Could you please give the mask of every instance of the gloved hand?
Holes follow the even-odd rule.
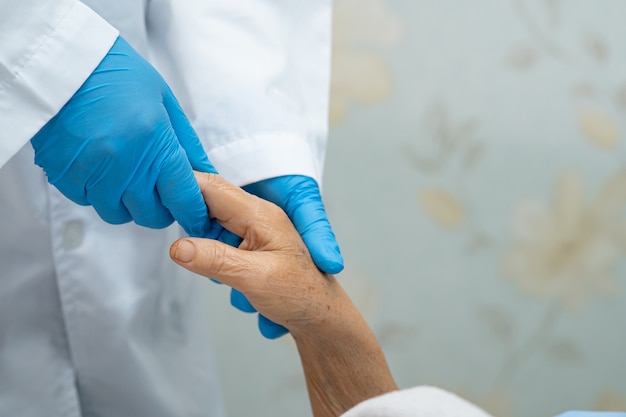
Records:
[[[338,274],[343,268],[343,259],[326,214],[318,186],[315,180],[306,176],[293,175],[277,177],[254,183],[243,187],[248,192],[275,203],[285,211],[299,233],[310,252],[313,260],[319,269],[330,274]],[[278,338],[288,332],[283,326],[274,323],[263,316],[259,315],[259,329],[264,336],[271,339]],[[231,304],[243,311],[250,312],[256,311],[243,294],[232,288],[231,297]]]
[[[626,417],[626,412],[614,412],[582,411],[568,411],[555,417]]]
[[[66,197],[81,205],[92,205],[102,219],[109,223],[120,224],[134,220],[137,224],[153,228],[163,228],[177,220],[188,234],[195,236],[210,235],[207,209],[192,171],[216,172],[205,153],[197,136],[172,92],[158,72],[122,39],[118,38],[103,60],[81,87],[59,112],[30,140],[35,152],[35,163],[45,170],[49,182],[57,187]]]

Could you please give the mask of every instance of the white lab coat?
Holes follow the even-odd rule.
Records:
[[[0,417],[123,416],[216,416],[222,413],[200,287],[215,284],[184,273],[168,259],[168,247],[180,234],[176,225],[161,231],[130,225],[111,226],[100,220],[92,208],[75,205],[49,186],[41,169],[35,165],[29,139],[63,106],[105,55],[119,33],[160,70],[181,102],[199,134],[213,163],[223,176],[240,185],[279,175],[302,174],[321,180],[325,146],[330,47],[330,0],[303,1],[283,0],[84,0],[0,0]]]
[[[411,388],[387,393],[362,402],[340,416],[343,417],[462,417],[492,417],[483,410],[450,392],[435,387],[425,386],[418,386]]]

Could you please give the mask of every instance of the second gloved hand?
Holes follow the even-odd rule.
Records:
[[[328,220],[317,182],[312,177],[297,175],[287,175],[264,180],[242,187],[248,192],[264,199],[272,202],[282,208],[286,213],[302,238],[310,253],[314,262],[319,269],[328,274],[337,274],[343,270],[343,259],[335,236]]]
[[[191,169],[207,172],[215,172],[204,151],[197,136],[170,89],[157,71],[122,39],[118,38],[104,59],[70,100],[31,140],[35,153],[35,162],[45,170],[49,182],[54,185],[68,198],[81,205],[92,205],[102,219],[109,223],[118,224],[132,221],[151,228],[164,228],[176,219],[191,236],[204,236],[208,234],[209,220],[205,204]]]
[[[306,176],[293,175],[271,178],[242,187],[248,192],[276,204],[285,211],[303,240],[309,251],[314,262],[319,269],[328,274],[338,274],[343,268],[343,260],[334,234],[329,223],[317,183],[314,179]],[[264,336],[271,339],[279,337],[288,332],[284,327],[274,323],[261,315],[259,315],[259,329]],[[243,311],[254,312],[254,308],[248,301],[244,295],[233,289],[231,295],[231,304]]]

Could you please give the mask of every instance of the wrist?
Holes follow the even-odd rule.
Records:
[[[328,299],[338,302],[325,304],[305,326],[296,326],[290,330],[295,341],[301,358],[313,411],[315,417],[339,416],[357,404],[368,399],[397,389],[381,348],[375,336],[357,309],[337,282],[329,287],[333,293]]]

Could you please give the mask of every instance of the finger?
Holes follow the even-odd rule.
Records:
[[[263,266],[258,260],[256,253],[235,248],[218,241],[198,238],[183,238],[174,242],[170,248],[170,256],[176,263],[193,272],[216,280],[242,292],[246,291],[246,282],[259,282],[253,278],[258,277],[258,271],[262,270]]]
[[[174,219],[168,210],[164,207],[158,194],[154,187],[148,187],[141,185],[132,185],[126,190],[122,196],[122,202],[132,217],[134,222],[139,225],[155,229],[158,229],[166,227],[173,223]]]
[[[300,183],[295,182],[291,189],[295,190],[283,208],[293,223],[308,249],[317,267],[328,274],[336,274],[343,270],[344,265],[341,253],[328,219],[317,184],[314,180],[308,177],[294,177],[294,181],[300,179]]]
[[[309,201],[292,210],[290,215],[297,230],[300,234],[311,255],[314,262],[319,269],[328,274],[337,274],[343,270],[344,266],[343,258],[322,204],[321,201]]]
[[[258,318],[258,326],[260,331],[263,336],[269,339],[275,339],[281,337],[289,332],[285,327],[272,321],[268,319],[259,313]]]
[[[119,204],[114,206],[109,204],[96,202],[91,204],[99,216],[107,223],[116,225],[123,224],[130,222],[133,220],[130,214],[123,205]]]
[[[163,98],[165,107],[176,135],[182,146],[193,169],[201,172],[218,173],[209,160],[200,140],[177,100],[174,96],[172,92],[168,89]]]
[[[86,200],[96,211],[101,218],[106,222],[112,224],[123,224],[131,221],[132,217],[122,202],[121,197],[122,192],[116,184],[112,185],[108,183],[107,178],[103,178],[86,189]]]
[[[217,240],[224,243],[234,247],[239,247],[243,239],[230,231],[226,229],[214,219],[211,219],[211,223],[205,234],[200,237]]]
[[[222,227],[221,231],[215,239],[236,248],[239,247],[243,239],[230,231]]]
[[[234,288],[231,288],[231,294],[230,299],[231,305],[240,310],[241,311],[249,313],[253,313],[257,311],[255,307],[250,303],[245,295],[239,291]]]
[[[174,138],[169,148],[161,157],[161,167],[157,178],[156,189],[163,205],[190,236],[203,236],[210,226],[207,208],[195,178],[190,164],[185,155],[184,151]]]
[[[51,185],[53,185],[67,198],[75,203],[79,205],[86,206],[90,205],[86,193],[84,186],[78,186],[68,181],[60,180],[59,182],[53,183],[49,181]]]
[[[196,171],[196,178],[212,217],[217,219],[227,229],[239,236],[244,236],[251,225],[251,219],[254,219],[255,232],[260,242],[266,243],[274,237],[276,228],[284,226],[288,221],[284,213],[276,206],[247,193],[240,188],[231,184],[218,175],[198,173]],[[274,227],[263,227],[263,222]]]

